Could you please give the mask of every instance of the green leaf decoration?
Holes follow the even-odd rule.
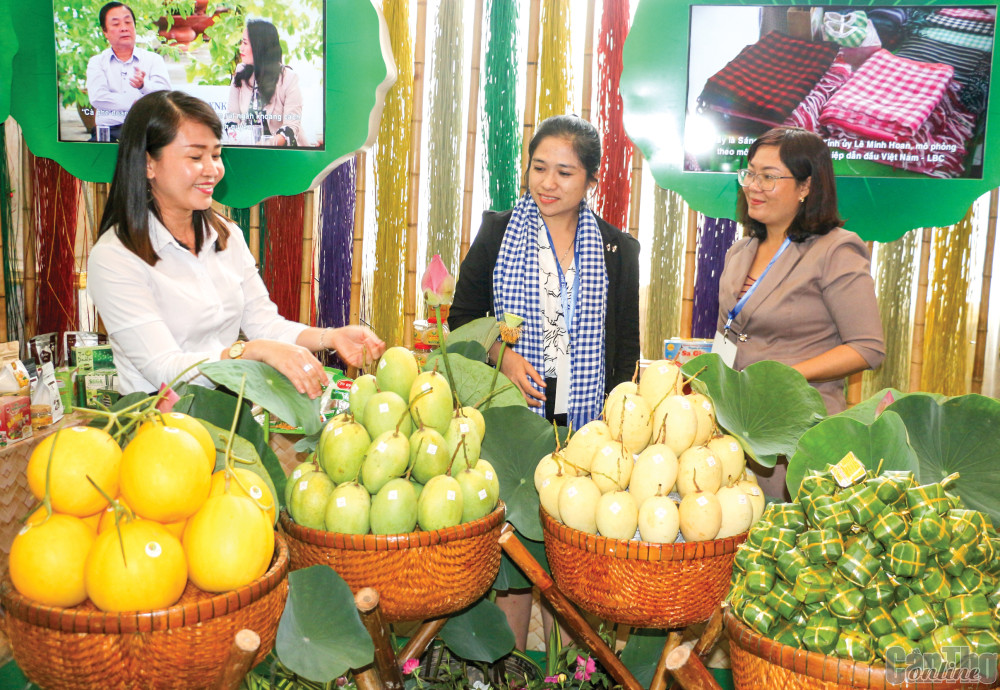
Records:
[[[475,361],[462,356],[453,356],[449,351],[449,362],[455,381],[455,388],[462,405],[474,406],[483,401],[489,393],[495,369],[481,361]],[[497,373],[495,391],[510,386],[505,390],[491,398],[489,408],[511,406],[528,408],[523,395],[502,373]],[[438,371],[447,376],[447,370],[437,354],[429,359],[425,370],[433,369],[436,363]]]
[[[505,615],[496,604],[483,597],[477,603],[458,614],[450,617],[440,633],[441,639],[452,653],[466,660],[491,663],[506,655],[514,648],[515,638],[510,628]]]
[[[233,454],[240,459],[252,461],[247,463],[237,461],[236,467],[248,470],[259,476],[270,490],[274,500],[278,502],[278,494],[273,482],[266,468],[260,458],[253,444],[234,433],[232,448]],[[197,420],[209,431],[216,449],[216,464],[213,472],[217,472],[223,469],[225,464],[224,455],[230,433],[228,429],[223,429],[204,420]],[[279,513],[276,507],[275,514],[275,524]]]
[[[301,437],[294,445],[294,450],[298,453],[310,453],[316,450],[321,433],[321,432]]]
[[[533,480],[535,468],[539,460],[556,448],[555,432],[551,424],[525,406],[510,406],[506,407],[491,407],[483,411],[486,431],[480,454],[494,466],[500,483],[500,495],[507,508],[507,520],[529,539],[541,542],[543,538],[539,514],[539,499]]]
[[[484,317],[472,321],[450,332],[446,339],[446,345],[449,351],[460,342],[478,342],[487,352],[500,335],[499,325],[495,317]]]
[[[216,384],[225,386],[235,392],[239,391],[242,383],[243,375],[247,377],[243,396],[271,412],[282,420],[303,429],[305,434],[317,433],[322,427],[323,422],[319,411],[320,399],[311,400],[305,395],[298,392],[288,378],[269,365],[255,361],[226,359],[201,365],[198,370]]]
[[[288,597],[279,625],[275,642],[275,649],[282,664],[294,673],[316,682],[330,682],[353,668],[361,668],[371,663],[374,657],[374,646],[358,614],[354,597],[348,585],[327,565],[318,565],[290,572]]]
[[[980,395],[972,394],[940,400],[931,395],[914,393],[907,396],[889,406],[887,410],[899,415],[906,427],[910,442],[920,461],[919,479],[923,483],[937,483],[952,473],[959,472],[960,478],[948,488],[959,495],[969,508],[989,513],[995,523],[1000,522],[1000,492],[998,492],[997,469],[1000,465],[1000,401]]]
[[[839,415],[825,419],[804,433],[788,465],[786,484],[791,496],[796,496],[801,480],[809,470],[820,470],[829,464],[836,464],[849,452],[853,452],[859,461],[873,473],[877,471],[881,462],[881,471],[900,470],[919,471],[919,461],[917,455],[907,441],[907,429],[899,415],[894,412],[887,410],[870,424]]]
[[[621,655],[621,660],[636,679],[642,687],[649,687],[653,680],[657,666],[667,638],[667,631],[656,629],[633,629],[629,634],[629,638]]]
[[[809,385],[803,376],[789,366],[773,361],[762,361],[751,365],[741,372],[729,368],[718,354],[709,353],[693,358],[682,367],[685,376],[699,375],[691,384],[694,389],[706,395],[714,402],[718,424],[739,440],[744,449],[756,462],[765,467],[773,467],[779,455],[792,456],[801,435],[826,416],[826,408],[819,393]]]
[[[847,417],[870,425],[887,405],[910,394],[891,388],[886,388],[876,393],[866,400],[837,414],[836,417]]]
[[[487,360],[487,354],[480,343],[473,341],[461,341],[454,344],[447,343],[448,357],[461,356],[468,359],[485,363]],[[440,371],[444,366],[444,362],[439,359],[440,350],[435,350],[428,362],[424,367],[425,371],[433,369],[436,365]]]
[[[202,421],[206,421],[220,428],[230,429],[236,409],[237,398],[229,393],[192,384],[182,384],[175,389],[181,399],[174,407],[175,411],[188,414]],[[272,484],[276,490],[279,502],[283,505],[286,476],[279,460],[274,452],[265,440],[262,426],[253,418],[250,405],[245,401],[241,410],[236,429],[237,435],[251,442],[270,477]]]

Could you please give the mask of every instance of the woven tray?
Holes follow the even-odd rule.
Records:
[[[740,621],[730,611],[726,611],[724,620],[730,640],[730,652],[734,685],[741,690],[852,690],[856,689],[875,690],[956,690],[960,688],[975,688],[981,690],[998,687],[998,683],[987,684],[951,682],[891,683],[886,680],[886,668],[838,658],[782,644],[758,634]]]
[[[636,627],[677,628],[708,619],[728,591],[736,549],[746,538],[746,533],[723,539],[679,544],[657,544],[635,540],[619,540],[597,536],[565,526],[540,509],[546,553],[553,576],[561,591],[585,610],[603,619]]]
[[[104,689],[214,688],[224,669],[237,632],[247,627],[260,635],[261,645],[254,663],[260,663],[273,647],[278,625],[286,600],[289,548],[280,534],[275,535],[275,555],[268,571],[258,580],[234,591],[212,595],[189,584],[178,603],[166,609],[142,612],[104,613],[88,602],[73,608],[46,607],[20,595],[5,577],[1,599],[16,662],[30,680],[47,690],[97,688]]]
[[[287,534],[293,570],[319,564],[329,565],[344,579],[355,593],[366,586],[378,590],[382,613],[388,621],[422,620],[456,613],[476,601],[489,589],[499,570],[501,549],[498,541],[505,514],[505,505],[501,502],[492,513],[478,520],[442,530],[415,532],[397,535],[350,535],[310,529],[296,524],[284,510],[279,523]]]

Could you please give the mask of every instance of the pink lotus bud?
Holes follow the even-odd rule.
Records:
[[[432,259],[421,281],[421,288],[424,293],[425,301],[428,306],[450,305],[453,301],[455,288],[455,278],[450,275],[438,253]]]

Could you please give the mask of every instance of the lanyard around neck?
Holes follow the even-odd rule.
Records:
[[[729,312],[725,326],[725,331],[728,332],[734,319],[742,310],[748,300],[763,280],[766,275],[776,261],[789,246],[790,240],[786,237],[776,253],[771,259],[761,274],[757,279],[737,302]]]
[[[567,282],[559,258],[556,254],[553,238],[546,224],[542,221],[545,228],[552,253],[557,269],[560,286],[560,300],[566,325],[567,334],[572,334],[573,326],[573,320],[580,283],[579,244],[574,241],[574,261],[576,268],[572,290],[567,290]]]

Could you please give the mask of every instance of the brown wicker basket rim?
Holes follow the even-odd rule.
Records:
[[[35,626],[70,633],[117,634],[158,631],[187,626],[226,615],[249,605],[267,595],[287,576],[289,565],[289,548],[283,536],[275,532],[275,553],[269,568],[260,578],[235,590],[216,594],[205,593],[205,597],[159,610],[126,612],[104,612],[89,606],[66,608],[43,605],[18,593],[13,587],[8,574],[5,575],[0,594],[0,604],[6,613]]]
[[[678,561],[717,557],[733,553],[747,538],[746,532],[730,537],[708,541],[662,544],[637,540],[621,540],[595,535],[575,529],[558,522],[540,506],[540,514],[545,538],[551,538],[588,552],[624,560],[655,561]]]
[[[411,548],[431,546],[481,536],[496,528],[504,520],[506,511],[505,505],[501,500],[495,509],[489,514],[477,520],[435,531],[418,531],[394,535],[356,535],[324,531],[305,527],[294,522],[286,510],[282,510],[280,517],[280,524],[287,533],[298,540],[317,546],[356,551],[397,551]]]

